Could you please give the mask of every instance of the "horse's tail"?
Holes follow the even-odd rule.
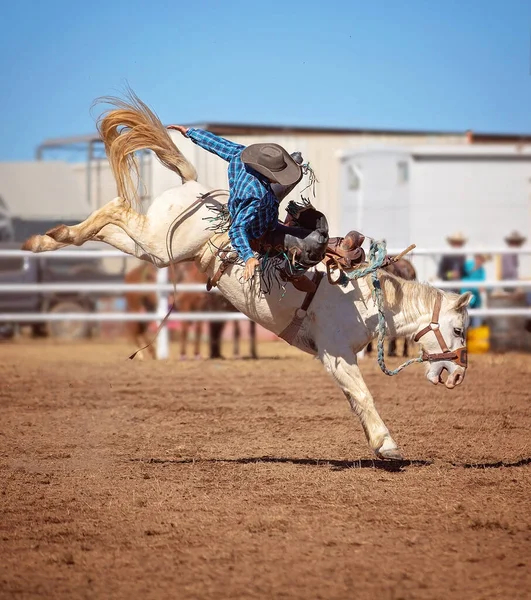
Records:
[[[138,150],[151,149],[165,166],[178,174],[184,183],[198,178],[193,165],[186,159],[173,142],[168,132],[155,113],[129,89],[125,99],[113,97],[106,97],[96,100],[115,107],[104,112],[97,121],[98,130],[105,145],[106,152],[117,184],[118,194],[124,201],[131,203],[138,198],[137,185],[139,170],[134,154]]]

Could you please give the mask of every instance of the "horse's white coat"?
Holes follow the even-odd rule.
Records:
[[[81,245],[91,239],[100,240],[124,252],[152,262],[160,267],[175,262],[198,259],[212,235],[207,218],[212,216],[207,204],[226,203],[226,195],[216,194],[205,202],[200,196],[211,191],[193,180],[181,186],[168,190],[154,200],[146,215],[140,215],[118,197],[96,211],[85,221],[75,226],[58,226],[47,234],[30,238],[23,247],[36,252],[54,250],[69,244]],[[371,296],[371,285],[368,278],[351,282],[345,287],[330,285],[325,277],[322,281],[300,331],[293,344],[302,350],[317,355],[344,393],[352,409],[359,417],[371,448],[380,458],[401,459],[396,443],[378,413],[358,367],[356,355],[377,333],[377,311]],[[458,332],[465,329],[467,296],[445,293],[415,282],[405,282],[382,272],[383,287],[386,300],[386,318],[391,335],[412,336],[429,323],[437,291],[444,296],[440,317],[441,331],[451,351],[464,345],[463,335]],[[219,281],[218,288],[236,308],[261,325],[278,335],[289,323],[305,295],[287,284],[285,292],[275,286],[268,296],[261,295],[255,282],[242,282],[242,267],[236,265],[228,268]],[[436,384],[444,367],[449,373],[446,387],[453,387],[462,381],[464,369],[450,362],[439,362],[428,366],[427,378]],[[429,334],[420,341],[428,353],[441,352],[434,335]],[[206,271],[212,276],[220,262],[213,258]]]

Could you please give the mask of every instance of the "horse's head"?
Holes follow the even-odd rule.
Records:
[[[467,308],[472,296],[470,292],[459,295],[439,292],[429,321],[415,336],[414,340],[420,342],[423,352],[423,357],[427,364],[426,377],[433,384],[444,383],[449,390],[463,382],[467,366],[466,329],[468,322]],[[445,369],[449,373],[445,382],[442,378],[442,374]]]

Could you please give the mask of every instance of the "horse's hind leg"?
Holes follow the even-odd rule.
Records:
[[[359,417],[370,446],[378,457],[386,459],[401,460],[402,457],[395,442],[391,436],[388,429],[378,413],[371,394],[364,381],[356,361],[355,355],[350,351],[341,352],[334,355],[327,351],[320,352],[320,357],[326,369],[333,377],[345,395],[354,413]]]
[[[210,352],[210,359],[219,359],[224,358],[221,353],[221,345],[222,333],[226,322],[216,321],[211,321],[209,324]]]
[[[91,214],[85,221],[73,226],[59,225],[51,229],[44,235],[34,235],[23,244],[23,249],[38,252],[54,250],[70,245],[82,246],[85,242],[92,240],[102,241],[128,254],[162,265],[167,261],[162,257],[150,252],[143,238],[147,237],[143,235],[147,217],[133,210],[119,198],[115,199]]]
[[[256,342],[256,324],[254,321],[250,321],[250,354],[252,359],[256,359],[258,358]]]
[[[46,232],[46,235],[53,238],[58,242],[80,246],[86,242],[95,238],[106,225],[113,224],[121,228],[137,243],[139,242],[137,232],[142,231],[146,224],[146,216],[136,212],[132,209],[120,198],[116,198],[103,207],[95,211],[83,222],[73,226],[59,225]]]
[[[194,357],[197,359],[201,358],[201,349],[200,349],[202,330],[202,321],[196,321],[194,329],[195,330],[194,353]]]
[[[233,323],[233,355],[236,359],[240,357],[240,347],[241,331],[239,322],[235,320]]]
[[[186,321],[181,322],[180,337],[180,354],[181,360],[185,360],[187,357],[187,345],[188,339],[189,323],[190,322]]]

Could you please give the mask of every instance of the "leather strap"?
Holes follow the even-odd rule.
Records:
[[[418,342],[427,332],[433,331],[436,337],[443,352],[450,352],[440,331],[439,319],[442,302],[442,298],[440,294],[437,294],[437,297],[432,317],[431,323],[416,334],[413,341]]]
[[[307,311],[316,293],[319,286],[320,282],[324,275],[322,271],[315,271],[313,276],[312,281],[315,285],[315,289],[311,292],[308,292],[305,297],[301,306],[301,310]]]
[[[231,252],[227,251],[219,251],[218,255],[221,260],[220,266],[212,278],[208,278],[206,286],[207,291],[210,291],[214,287],[216,287],[221,277],[227,268],[229,263],[225,260],[229,253]]]
[[[327,275],[328,282],[332,285],[338,285],[342,279],[341,274],[341,266],[338,261],[336,257],[331,255],[327,255],[322,262],[326,265]],[[332,272],[333,268],[339,270],[339,276],[336,281],[332,277]]]
[[[307,293],[299,309],[297,309],[291,322],[279,335],[280,338],[284,339],[287,343],[292,344],[302,325],[306,316],[307,311],[319,287],[319,285],[324,276],[324,273],[320,271],[315,271],[312,281],[315,285],[315,290]]]
[[[423,336],[431,331],[435,334],[437,340],[442,351],[441,353],[433,353],[431,354],[424,352],[422,359],[429,362],[440,361],[451,361],[463,367],[467,368],[467,351],[466,347],[460,347],[453,351],[450,351],[440,330],[439,320],[442,303],[442,295],[438,293],[434,308],[431,323],[416,334],[414,338],[414,342],[418,342]]]

